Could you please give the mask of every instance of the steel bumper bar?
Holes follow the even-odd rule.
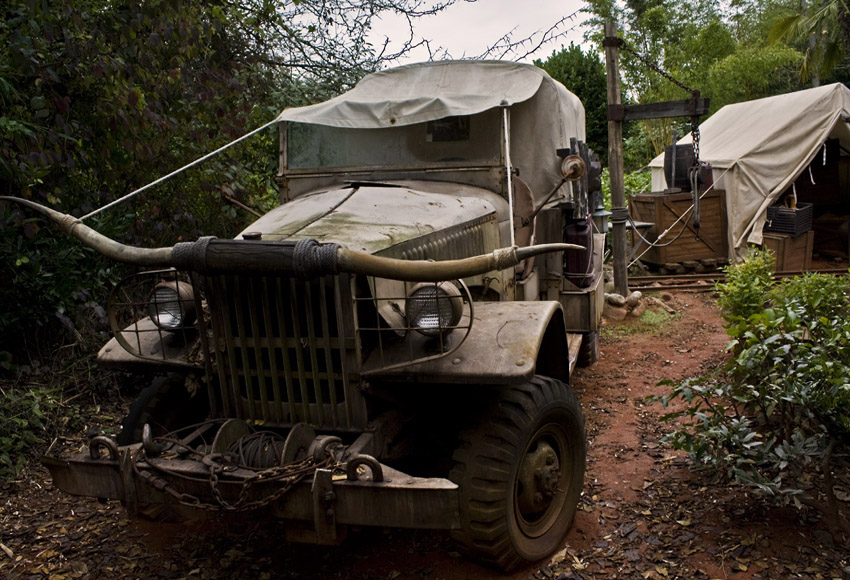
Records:
[[[330,469],[318,469],[263,507],[278,517],[312,524],[319,541],[334,539],[336,525],[360,525],[428,529],[456,529],[460,527],[458,486],[447,479],[413,477],[369,458],[354,475]],[[42,462],[49,470],[56,487],[70,494],[120,500],[132,514],[139,505],[162,504],[181,504],[211,510],[238,511],[240,503],[256,506],[275,494],[279,481],[254,480],[245,491],[245,483],[255,472],[234,468],[216,478],[214,490],[208,466],[198,460],[152,459],[133,464],[140,445],[116,448],[106,457],[91,458],[91,454],[80,454],[69,458],[43,457]],[[221,508],[221,499],[228,507]]]

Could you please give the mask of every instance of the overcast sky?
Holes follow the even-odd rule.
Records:
[[[546,31],[563,18],[573,15],[560,29],[568,31],[567,35],[544,44],[532,55],[521,59],[515,54],[503,57],[509,60],[520,60],[531,63],[535,58],[545,59],[563,46],[568,46],[571,40],[579,45],[583,39],[583,29],[580,25],[586,15],[577,13],[584,3],[580,0],[479,0],[472,2],[461,1],[433,17],[426,17],[417,21],[415,35],[431,40],[431,50],[441,48],[454,58],[479,56],[505,34],[511,33],[515,40],[533,36],[535,46],[540,40],[540,32]],[[390,51],[398,49],[409,34],[406,21],[385,16],[373,21],[373,31],[370,39],[376,47],[382,46],[385,38],[390,40]],[[428,60],[428,51],[424,47],[413,52],[399,62],[399,64]],[[528,48],[519,51],[527,52]]]

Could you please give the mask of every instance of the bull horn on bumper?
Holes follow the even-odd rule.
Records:
[[[16,197],[0,196],[0,201],[7,201],[17,203],[35,210],[47,216],[57,223],[63,232],[77,239],[87,246],[108,258],[125,263],[142,266],[153,266],[165,267],[171,265],[172,248],[167,247],[157,248],[139,248],[122,244],[113,240],[82,223],[79,219],[67,214],[62,213],[32,201]]]
[[[341,248],[338,253],[339,270],[405,281],[433,282],[470,277],[495,270],[501,270],[514,267],[523,260],[539,254],[567,250],[585,250],[584,246],[562,243],[497,249],[492,254],[485,254],[464,259],[440,261],[414,261],[388,258]]]
[[[320,244],[313,240],[302,240],[293,244],[272,242],[203,238],[195,242],[179,243],[172,247],[140,248],[124,245],[101,234],[84,224],[78,219],[31,201],[14,197],[0,196],[0,201],[14,202],[36,210],[54,220],[63,231],[108,258],[133,265],[153,267],[171,267],[207,272],[225,271],[237,273],[293,273],[306,278],[345,272],[413,282],[440,281],[468,277],[492,271],[510,268],[530,257],[551,252],[569,250],[586,250],[583,246],[561,243],[498,249],[491,253],[458,260],[436,261],[416,261],[387,258],[341,247],[335,244]]]

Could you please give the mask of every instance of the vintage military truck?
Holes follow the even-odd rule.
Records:
[[[233,239],[206,238],[157,249],[132,248],[105,238],[72,217],[28,204],[52,216],[65,231],[114,259],[146,267],[114,288],[107,308],[115,337],[99,351],[99,363],[115,368],[160,375],[131,408],[116,439],[97,435],[83,456],[43,458],[57,486],[68,493],[121,500],[130,513],[148,512],[152,506],[231,511],[263,508],[287,521],[287,539],[331,544],[341,541],[348,526],[448,529],[468,554],[503,569],[544,557],[560,547],[572,521],[583,484],[586,451],[584,418],[568,382],[575,364],[594,362],[601,311],[602,236],[592,233],[590,190],[598,188],[599,163],[584,145],[584,111],[579,99],[537,67],[504,62],[455,61],[410,65],[369,75],[350,91],[327,102],[280,113],[280,205]]]

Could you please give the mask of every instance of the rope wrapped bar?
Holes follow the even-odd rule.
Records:
[[[345,272],[412,282],[434,282],[469,277],[492,271],[511,268],[523,260],[544,253],[569,250],[585,250],[583,246],[561,243],[498,249],[491,253],[462,259],[441,261],[416,261],[387,258],[345,248],[333,243],[321,244],[311,239],[294,242],[279,242],[255,240],[234,240],[205,237],[193,242],[183,242],[170,247],[148,249],[128,246],[115,241],[86,226],[78,219],[24,199],[13,197],[0,196],[0,201],[14,202],[36,210],[56,221],[64,232],[105,256],[114,260],[139,266],[170,267],[202,273],[291,274],[306,279]]]
[[[340,272],[337,263],[338,245],[333,243],[321,244],[311,239],[301,240],[297,242],[280,242],[253,240],[239,240],[208,238],[202,238],[194,242],[183,242],[175,245],[171,265],[178,269],[195,271],[204,274],[229,273],[260,274],[285,274],[290,273],[302,279],[310,279],[327,275],[334,275]]]
[[[611,214],[610,219],[612,223],[624,223],[628,221],[629,217],[628,208],[615,208],[617,207],[611,209]]]

